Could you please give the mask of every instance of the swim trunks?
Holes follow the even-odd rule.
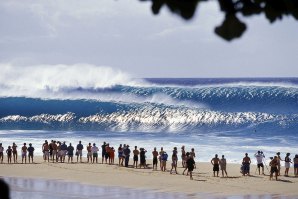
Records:
[[[138,156],[136,155],[134,155],[133,159],[134,161],[138,161]]]
[[[213,167],[213,171],[219,171],[219,164],[214,164]]]
[[[263,163],[259,163],[257,166],[258,168],[263,167],[264,167]]]
[[[298,168],[298,164],[294,164],[294,168]]]
[[[290,168],[290,162],[285,162],[285,168]]]
[[[278,168],[276,167],[271,167],[271,174],[276,173],[278,173]]]
[[[28,152],[22,152],[22,157],[26,157],[27,153]]]
[[[93,153],[93,157],[98,157],[98,154],[97,153]]]
[[[153,157],[153,165],[158,163],[158,161],[157,157]]]
[[[82,150],[78,150],[77,152],[78,156],[82,156]]]

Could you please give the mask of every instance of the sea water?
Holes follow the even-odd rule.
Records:
[[[148,152],[147,157],[152,158],[151,152],[155,146],[159,150],[161,146],[169,153],[176,147],[185,146],[187,151],[194,147],[196,154],[196,161],[209,162],[214,154],[225,155],[229,162],[240,163],[246,151],[251,156],[259,150],[264,152],[267,161],[278,152],[284,153],[298,154],[298,78],[219,78],[187,79],[175,78],[171,79],[161,78],[154,79],[134,79],[133,83],[130,82],[106,86],[69,86],[58,85],[54,87],[48,86],[25,92],[13,92],[10,86],[0,85],[0,139],[5,149],[14,142],[20,147],[25,142],[34,144],[36,155],[42,155],[41,147],[44,140],[57,140],[76,145],[80,139],[85,146],[89,143],[95,143],[99,146],[105,141],[116,149],[121,144],[128,144],[132,147],[136,146],[145,148]]]

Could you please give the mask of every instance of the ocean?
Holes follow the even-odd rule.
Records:
[[[35,148],[35,155],[42,155],[41,147],[44,140],[58,140],[77,144],[80,139],[85,146],[90,142],[100,145],[105,141],[115,148],[118,148],[119,144],[142,147],[149,151],[146,157],[151,158],[151,152],[154,147],[163,147],[169,154],[176,145],[179,150],[183,144],[188,151],[194,147],[196,154],[196,161],[209,162],[215,154],[225,155],[229,163],[240,163],[246,152],[251,156],[259,150],[264,152],[267,161],[279,151],[283,158],[288,151],[292,157],[298,153],[298,78],[149,78],[145,79],[136,79],[106,86],[67,85],[43,86],[33,91],[29,88],[18,90],[10,85],[0,84],[0,140],[6,148],[14,142],[20,147],[23,142],[32,143]]]

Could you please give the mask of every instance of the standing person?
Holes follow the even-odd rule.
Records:
[[[129,145],[127,145],[123,152],[124,152],[125,158],[125,167],[128,167],[129,163],[129,161],[131,150],[129,149]]]
[[[156,148],[155,146],[153,152],[152,150],[153,160],[153,171],[155,166],[155,170],[157,170],[158,158],[158,151],[157,153]]]
[[[49,163],[49,146],[47,140],[45,140],[45,142],[42,146],[42,151],[44,155],[43,157],[45,162],[46,161],[48,160]]]
[[[53,163],[54,161],[58,162],[57,152],[58,148],[57,143],[56,145],[56,141],[53,141],[51,147],[52,145],[52,159]]]
[[[84,148],[82,144],[81,145],[81,141],[79,141],[79,143],[76,148],[76,153],[78,154],[77,157],[77,163],[79,158],[80,156],[80,163],[82,163],[82,151]]]
[[[185,164],[185,168],[182,174],[183,176],[185,173],[185,171],[188,170],[187,161],[190,157],[190,152],[186,152],[186,155],[185,160],[186,160]],[[187,176],[189,172],[187,171]]]
[[[87,160],[88,164],[90,159],[90,163],[92,163],[92,147],[90,142],[89,145],[87,147]]]
[[[8,163],[10,163],[11,165],[12,161],[12,156],[13,150],[10,145],[9,147],[8,145],[8,149],[6,151],[7,155],[7,159]]]
[[[73,163],[74,148],[70,142],[69,145],[67,148],[68,162],[69,163],[71,159],[71,163]]]
[[[137,150],[137,146],[135,146],[135,149],[133,151],[134,157],[133,155],[133,159],[134,163],[133,161],[133,167],[137,168],[138,162],[138,157],[140,153],[138,149]],[[141,163],[140,166],[141,168]]]
[[[264,154],[262,153],[264,152],[259,151],[255,154],[254,155],[257,161],[257,165],[259,173],[260,176],[260,167],[262,167],[262,174],[265,175],[264,170],[263,158],[265,158]]]
[[[213,173],[215,178],[215,171],[217,173],[217,177],[220,177],[218,176],[219,174],[219,165],[220,161],[217,154],[216,153],[214,158],[212,158],[211,163],[213,166]]]
[[[141,150],[140,155],[140,169],[142,165],[145,169],[147,167],[146,162],[146,157],[145,153],[148,152],[143,148],[139,149]]]
[[[160,169],[162,170],[162,156],[164,152],[163,147],[161,147],[161,149],[159,153]]]
[[[177,165],[178,157],[177,153],[178,155],[177,148],[178,147],[174,147],[172,155],[172,166],[171,164],[172,167],[170,173],[171,174],[172,174],[172,170],[174,169],[176,174],[178,174],[177,171]]]
[[[247,175],[250,176],[250,167],[251,161],[250,156],[249,158],[247,153],[245,153],[245,157],[243,159],[243,163],[242,161],[243,167],[243,177],[245,174],[249,174]]]
[[[21,150],[22,150],[22,165],[24,160],[25,158],[25,163],[26,165],[27,155],[27,147],[25,142],[24,144]]]
[[[195,167],[195,163],[194,159],[192,155],[189,155],[189,156],[186,162],[187,167],[188,171],[188,172],[190,175],[190,180],[193,180],[192,173]]]
[[[161,171],[165,172],[166,170],[166,166],[168,155],[164,150],[161,156],[161,162],[162,168],[161,166]]]
[[[278,166],[279,162],[278,160],[278,156],[274,156],[274,157],[269,164],[271,166],[270,179],[271,181],[273,177],[273,173],[275,173],[276,182],[278,179]]]
[[[192,148],[190,154],[194,160],[196,158],[196,154],[195,153],[194,148]],[[194,165],[194,168],[196,168],[196,165]]]
[[[226,177],[228,177],[227,170],[226,172],[226,167],[227,163],[225,158],[223,154],[222,156],[222,160],[221,158],[220,160],[219,164],[220,162],[220,167],[222,172],[222,176],[223,178],[226,174]]]
[[[93,164],[96,159],[96,163],[98,163],[98,152],[99,150],[95,143],[93,143],[93,147],[91,149],[93,156]]]
[[[49,155],[52,161],[53,161],[53,148],[54,140],[51,140],[51,143],[49,145]]]
[[[59,140],[57,143],[57,157],[59,162],[59,159],[62,164],[62,156],[61,143]]]
[[[45,141],[42,145],[42,147],[43,159],[46,160],[44,146],[47,145],[48,145],[48,141],[46,139]]]
[[[293,158],[294,166],[294,174],[296,178],[298,175],[298,154],[296,154],[294,160]]]
[[[17,163],[17,156],[18,158],[17,150],[17,146],[14,142],[12,146],[12,151],[13,155],[14,163]]]
[[[65,142],[65,140],[61,146],[61,149],[62,153],[61,151],[62,157],[62,162],[64,163],[65,162],[65,158],[68,151],[68,149],[67,151],[68,147]]]
[[[3,161],[3,157],[4,147],[3,148],[2,143],[0,143],[0,161],[2,165]]]
[[[290,163],[292,163],[290,157],[290,153],[287,153],[285,159],[285,176],[288,177],[289,167],[290,169]]]
[[[185,168],[186,168],[186,153],[184,144],[181,148],[181,153],[182,167]]]
[[[118,148],[118,152],[119,166],[123,166],[123,159],[124,161],[123,155],[123,151],[122,144],[120,144]]]
[[[280,176],[281,167],[281,163],[282,159],[280,155],[280,152],[277,152],[276,155],[277,155],[277,159],[278,165],[277,166],[278,172],[278,176]]]
[[[28,154],[29,164],[30,162],[30,157],[32,161],[33,164],[33,159],[34,149],[35,151],[34,146],[33,148],[31,143],[29,143],[29,146],[27,150],[28,150]]]
[[[112,148],[111,146],[109,155],[110,159],[110,164],[114,164],[115,154],[115,150],[113,146]]]
[[[106,153],[106,142],[103,142],[103,145],[101,146],[102,150],[102,165],[104,160],[105,159]],[[107,164],[107,161],[106,162]]]
[[[104,155],[105,159],[105,163],[107,164],[107,160],[109,160],[109,165],[110,163],[110,148],[109,143],[107,143],[105,149],[106,153],[105,151],[105,157]]]

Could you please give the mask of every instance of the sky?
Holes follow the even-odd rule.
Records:
[[[85,65],[92,66],[86,68],[108,68],[118,71],[122,71],[133,77],[141,78],[146,77],[280,77],[298,77],[297,61],[298,39],[298,33],[297,22],[290,16],[271,24],[266,20],[264,14],[247,18],[239,17],[247,24],[248,28],[241,38],[228,42],[217,36],[214,32],[214,28],[222,23],[224,16],[219,10],[217,1],[205,2],[200,4],[193,19],[187,22],[164,7],[158,15],[153,15],[151,11],[151,3],[134,0],[123,0],[119,1],[107,0],[58,0],[44,1],[30,0],[22,1],[0,1],[0,66],[18,69],[26,67],[33,71],[35,67],[53,67]]]

